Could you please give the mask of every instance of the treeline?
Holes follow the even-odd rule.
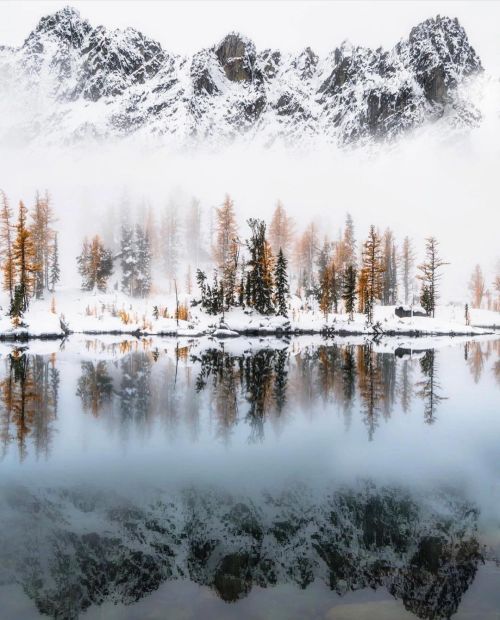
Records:
[[[3,278],[3,285],[9,296],[9,313],[16,325],[20,325],[22,315],[28,308],[30,301],[33,297],[42,298],[46,291],[53,291],[60,278],[58,242],[57,234],[53,227],[55,220],[48,193],[43,196],[37,194],[32,209],[28,210],[21,200],[18,205],[17,214],[12,211],[5,193],[0,192],[0,241],[3,260],[2,266]]]
[[[390,227],[381,233],[373,224],[366,238],[358,249],[352,217],[348,214],[343,228],[334,240],[325,235],[321,239],[315,223],[311,223],[300,236],[295,233],[295,224],[279,201],[269,223],[253,218],[248,219],[248,236],[241,236],[232,199],[227,195],[224,202],[211,212],[208,240],[210,253],[206,249],[202,231],[203,214],[199,202],[193,201],[187,210],[183,229],[178,211],[171,202],[162,214],[159,228],[151,209],[142,212],[141,223],[132,225],[128,207],[124,204],[119,239],[107,232],[110,248],[105,248],[100,236],[85,242],[78,262],[82,280],[82,288],[105,290],[114,265],[120,263],[121,291],[133,296],[146,297],[152,290],[154,265],[159,277],[167,280],[170,291],[181,289],[178,274],[180,256],[187,262],[183,289],[188,294],[192,293],[194,272],[200,295],[198,302],[209,314],[218,314],[237,306],[253,308],[263,314],[288,315],[290,290],[310,305],[314,299],[324,315],[344,311],[352,317],[355,312],[363,313],[371,324],[376,304],[393,305],[400,300],[407,304],[421,303],[428,315],[433,315],[438,300],[441,269],[446,263],[440,258],[437,239],[430,237],[426,242],[424,262],[417,266],[412,241],[406,236],[399,248]],[[212,274],[199,265],[211,264],[214,268]]]
[[[369,324],[373,321],[374,308],[376,304],[392,305],[397,303],[399,281],[398,272],[401,268],[405,301],[409,300],[415,262],[413,247],[408,237],[404,239],[401,254],[397,250],[393,232],[389,228],[382,234],[372,225],[358,255],[352,217],[347,215],[344,229],[335,242],[325,237],[320,244],[314,224],[310,225],[296,243],[294,256],[298,295],[306,299],[315,298],[325,317],[332,312],[339,312],[341,305],[352,319],[355,311],[365,314]],[[267,235],[266,222],[249,218],[250,236],[243,242],[239,236],[233,202],[227,197],[222,206],[217,209],[217,237],[214,252],[216,266],[210,285],[205,271],[198,269],[197,280],[201,293],[201,304],[210,314],[218,314],[235,306],[252,307],[261,313],[287,316],[287,298],[290,291],[287,254],[292,250],[292,223],[281,204],[276,207]],[[428,315],[433,315],[439,298],[439,283],[442,267],[447,263],[440,258],[437,239],[431,237],[426,240],[425,261],[418,266],[420,289],[419,300]]]
[[[496,269],[496,274],[490,286],[488,286],[481,267],[479,264],[475,266],[470,277],[468,288],[469,288],[471,302],[472,308],[480,308],[484,307],[489,310],[500,311],[500,261]]]
[[[398,243],[391,228],[380,231],[375,225],[370,226],[366,238],[358,243],[352,217],[347,213],[344,225],[333,238],[311,223],[301,233],[279,201],[269,222],[253,218],[247,221],[248,228],[240,228],[232,199],[227,195],[222,205],[204,211],[196,199],[183,207],[171,200],[159,214],[144,204],[138,210],[138,217],[132,217],[127,199],[119,205],[119,217],[111,215],[99,234],[84,240],[77,262],[83,291],[107,291],[114,273],[113,286],[131,297],[147,298],[156,289],[181,292],[193,297],[209,313],[218,314],[236,306],[253,308],[264,314],[289,315],[291,293],[298,296],[305,308],[318,308],[325,316],[343,311],[352,317],[355,312],[363,313],[371,324],[375,305],[420,304],[431,317],[438,303],[442,268],[447,264],[440,255],[438,242],[434,236],[425,241],[423,262],[417,264],[414,244],[408,235]],[[1,194],[0,238],[4,260],[2,265],[4,288],[9,292],[9,312],[18,325],[32,297],[41,298],[48,291],[53,291],[60,278],[58,239],[53,227],[54,217],[48,194],[37,196],[30,212],[21,201],[14,215],[5,196]],[[500,270],[491,288],[487,287],[480,267],[476,266],[469,284],[471,307],[500,308]]]

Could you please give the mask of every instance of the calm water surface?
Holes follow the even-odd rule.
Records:
[[[451,339],[373,342],[362,339],[326,340],[312,338],[219,341],[124,340],[71,338],[62,344],[37,342],[26,348],[1,348],[0,366],[0,618],[121,618],[273,618],[378,619],[421,618],[498,619],[500,610],[500,339],[489,337],[474,341]]]

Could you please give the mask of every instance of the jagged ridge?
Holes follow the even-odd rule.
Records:
[[[267,143],[281,136],[291,142],[311,136],[323,136],[333,142],[345,143],[392,138],[404,131],[450,112],[467,124],[478,122],[477,112],[456,98],[457,89],[465,79],[482,71],[481,63],[458,20],[439,16],[425,21],[413,28],[408,37],[389,50],[355,47],[345,43],[321,59],[309,47],[297,56],[270,49],[258,52],[250,40],[237,33],[228,34],[220,43],[189,58],[165,52],[161,45],[132,28],[111,31],[102,26],[93,27],[73,8],[67,7],[43,19],[19,49],[3,48],[0,55],[0,78],[5,88],[15,91],[18,108],[21,93],[26,106],[26,114],[20,116],[20,125],[27,140],[52,133],[54,139],[73,140],[90,134],[103,137],[129,134],[138,130],[155,135],[173,135],[180,141],[197,137],[221,140],[244,134],[261,137]],[[10,123],[3,131],[8,134],[20,128]],[[30,106],[35,95],[42,105]]]
[[[420,618],[448,618],[456,612],[462,597],[473,580],[481,557],[476,531],[478,512],[473,506],[451,494],[436,498],[418,498],[399,488],[377,488],[370,484],[358,488],[316,492],[300,483],[277,492],[248,497],[213,489],[186,489],[179,494],[155,491],[140,504],[105,490],[69,488],[34,493],[25,489],[5,489],[0,502],[0,509],[5,527],[0,535],[0,583],[19,582],[43,614],[56,618],[77,618],[89,606],[107,601],[134,603],[168,580],[185,578],[211,588],[226,602],[234,602],[248,595],[253,586],[270,587],[288,582],[303,590],[317,578],[340,595],[356,589],[384,587]]]

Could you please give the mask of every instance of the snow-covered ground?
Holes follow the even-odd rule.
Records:
[[[135,299],[118,292],[106,293],[89,293],[73,289],[59,291],[43,300],[34,300],[24,318],[25,327],[14,329],[11,320],[4,311],[0,317],[0,338],[25,337],[58,337],[64,335],[63,324],[73,333],[96,334],[130,334],[196,337],[210,334],[219,337],[237,337],[244,334],[249,335],[275,334],[284,332],[300,334],[309,333],[351,334],[428,335],[478,335],[492,330],[493,326],[500,326],[500,312],[471,309],[471,325],[466,325],[462,306],[449,305],[438,307],[435,318],[420,317],[398,318],[395,314],[393,306],[377,306],[374,315],[374,325],[367,325],[364,315],[355,314],[352,322],[346,314],[331,314],[326,318],[317,308],[305,306],[303,301],[294,296],[290,301],[289,317],[263,316],[249,309],[235,308],[221,316],[208,315],[200,306],[191,307],[189,297],[183,296],[178,301],[188,307],[188,320],[175,321],[175,297],[171,295],[153,296],[147,299]]]

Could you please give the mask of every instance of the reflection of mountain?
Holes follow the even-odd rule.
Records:
[[[128,604],[138,601],[166,581],[185,578],[214,590],[224,600],[231,603],[246,596],[254,585],[265,587],[288,583],[303,589],[318,578],[339,594],[358,589],[384,587],[420,618],[448,618],[455,611],[475,575],[480,555],[475,535],[477,513],[469,504],[450,496],[425,500],[393,488],[374,489],[370,484],[354,489],[318,492],[298,485],[275,494],[267,493],[250,498],[219,491],[190,489],[179,493],[142,493],[139,503],[105,491],[65,489],[34,493],[22,488],[4,490],[1,501],[2,527],[0,534],[0,583],[19,582],[43,614],[56,618],[75,618],[88,607],[108,600]]]

